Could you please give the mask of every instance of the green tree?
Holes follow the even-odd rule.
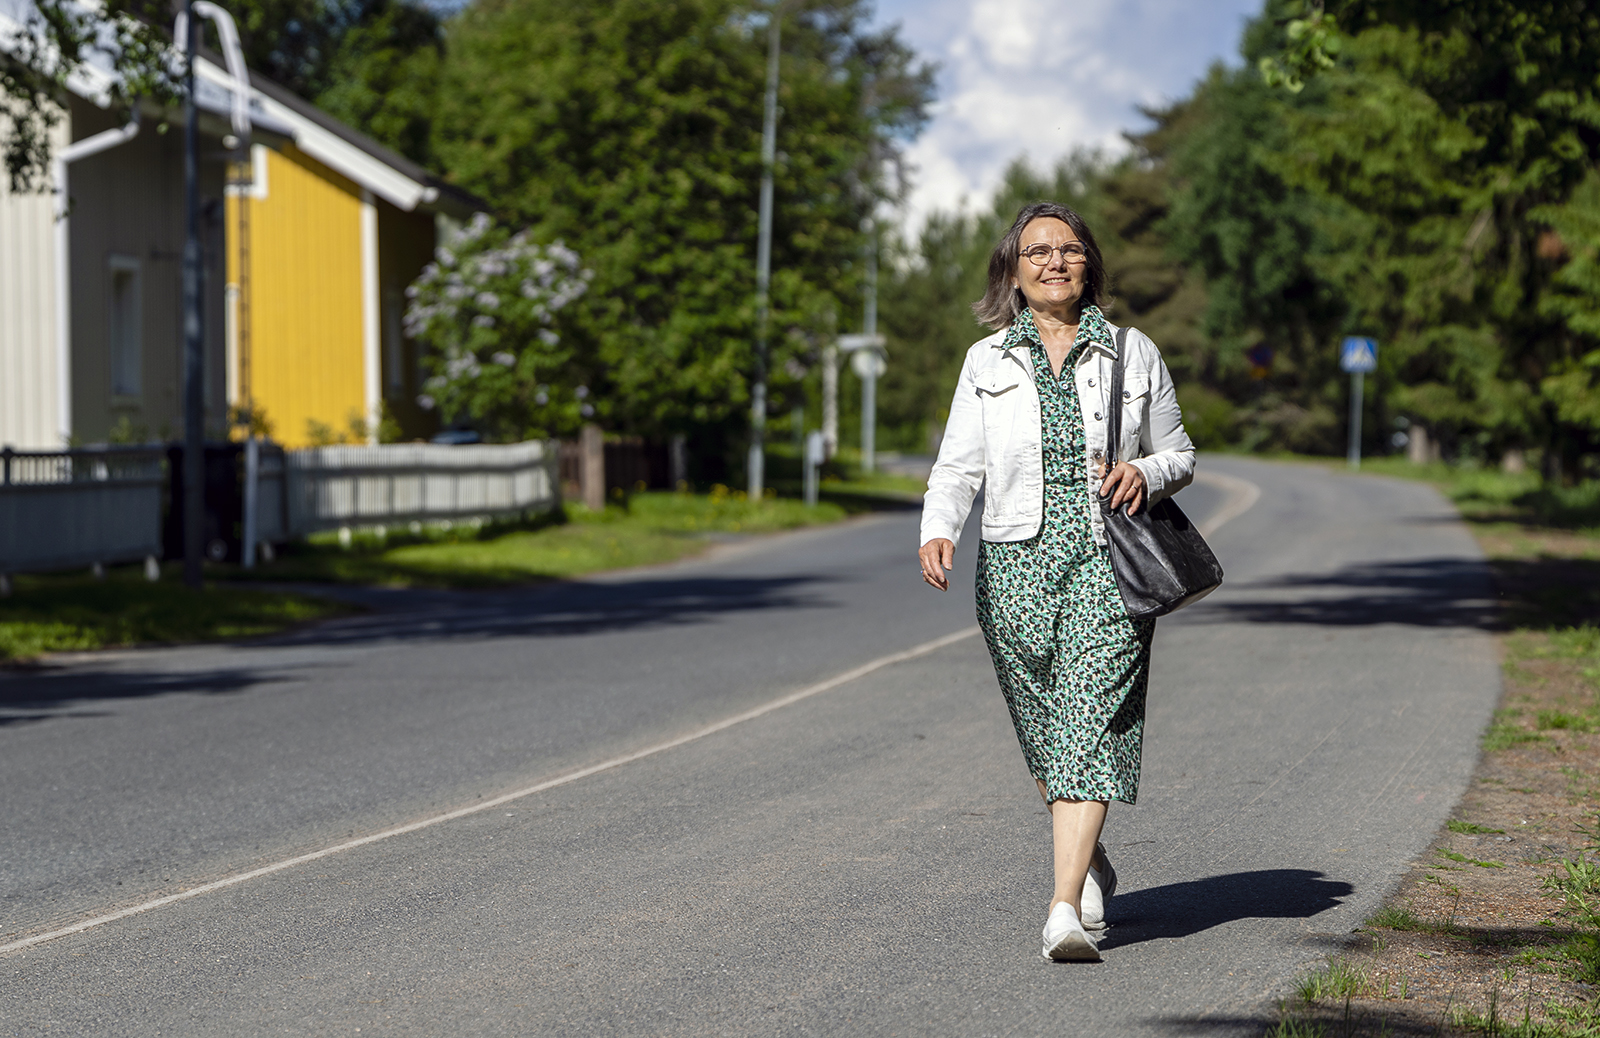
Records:
[[[67,0],[35,0],[23,8],[23,28],[0,44],[0,128],[4,129],[3,158],[10,185],[13,191],[47,190],[51,154],[50,133],[62,118],[70,79],[88,70],[105,73],[109,105],[116,112],[127,113],[135,97],[150,96],[169,101],[175,96],[181,71],[174,65],[166,32],[156,26],[170,22],[170,12],[163,0],[107,0],[90,6]]]
[[[1264,445],[1317,452],[1335,449],[1342,432],[1340,382],[1331,342],[1343,321],[1344,301],[1317,269],[1318,258],[1328,247],[1315,219],[1317,201],[1308,191],[1287,182],[1281,171],[1282,155],[1289,145],[1288,111],[1314,97],[1271,90],[1251,63],[1238,70],[1215,65],[1191,97],[1156,115],[1171,177],[1171,207],[1161,227],[1169,237],[1169,256],[1200,274],[1206,302],[1200,330],[1202,366],[1195,373],[1208,387],[1240,405],[1233,436],[1246,446]],[[1247,34],[1242,49],[1247,60],[1260,52],[1259,25]],[[1264,365],[1246,359],[1253,352]]]
[[[438,167],[432,149],[432,124],[444,47],[444,30],[436,14],[425,6],[406,0],[369,0],[355,20],[340,34],[325,69],[316,76],[314,93],[309,95],[320,108],[424,166]]]
[[[443,38],[437,15],[415,0],[230,0],[223,5],[234,18],[248,65],[419,162],[429,162],[430,118]],[[25,18],[25,30],[0,50],[0,125],[6,126],[2,155],[13,190],[45,190],[50,159],[49,132],[62,118],[69,79],[87,66],[108,73],[111,107],[124,113],[138,96],[176,104],[181,90],[181,59],[169,35],[174,10],[169,0],[114,0],[89,6],[70,0],[32,0]],[[211,25],[201,20],[202,45],[218,46]]]
[[[445,37],[440,17],[423,0],[227,0],[225,5],[238,23],[246,63],[334,116],[421,164],[435,164],[431,150],[432,116]]]
[[[648,434],[742,425],[754,333],[754,258],[766,47],[760,12],[733,0],[606,0],[581,6],[547,0],[483,0],[450,24],[433,141],[454,176],[543,240],[564,239],[596,274],[590,291],[575,308],[575,341],[595,362],[614,426]],[[932,79],[893,33],[867,34],[864,5],[848,0],[785,6],[773,256],[774,412],[785,411],[845,300],[856,299],[863,220],[894,187],[880,160],[921,125]]]
[[[1508,446],[1543,444],[1547,473],[1571,473],[1593,436],[1551,392],[1582,349],[1582,325],[1546,302],[1562,266],[1561,250],[1540,255],[1541,221],[1561,211],[1600,156],[1600,95],[1593,70],[1600,65],[1600,12],[1578,0],[1450,0],[1342,0],[1324,11],[1341,33],[1337,47],[1323,51],[1306,93],[1321,92],[1315,103],[1284,104],[1290,142],[1278,167],[1286,179],[1319,199],[1319,226],[1330,240],[1320,269],[1348,303],[1350,328],[1376,334],[1385,341],[1384,371],[1394,380],[1393,404],[1445,431],[1461,448],[1491,455]],[[1307,13],[1299,3],[1273,3],[1267,21],[1283,30],[1278,46],[1293,57],[1297,44],[1288,38],[1289,15]]]
[[[1537,208],[1530,215],[1550,228],[1535,244],[1539,258],[1555,267],[1550,290],[1540,302],[1545,314],[1563,321],[1567,331],[1566,348],[1540,386],[1561,421],[1583,430],[1592,439],[1600,438],[1600,172],[1592,172],[1564,204]]]
[[[1130,137],[1134,153],[1123,163],[1077,161],[1044,178],[1018,166],[979,215],[939,214],[904,252],[885,307],[893,357],[883,397],[907,447],[928,423],[938,426],[961,353],[979,333],[964,307],[981,289],[986,251],[1020,201],[1051,196],[1080,208],[1100,236],[1118,298],[1111,318],[1141,326],[1160,343],[1179,384],[1180,399],[1202,440],[1331,452],[1343,446],[1346,379],[1337,366],[1337,342],[1345,334],[1374,334],[1383,344],[1367,429],[1379,447],[1391,415],[1406,415],[1432,428],[1452,451],[1489,457],[1508,447],[1543,446],[1547,473],[1574,476],[1600,440],[1600,188],[1600,80],[1600,10],[1578,0],[1328,0],[1269,0],[1242,40],[1243,69],[1214,68],[1187,99],[1148,114],[1155,127]],[[1270,373],[1245,360],[1262,346],[1273,351]]]

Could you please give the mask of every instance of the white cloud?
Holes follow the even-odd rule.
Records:
[[[921,55],[940,64],[939,99],[928,127],[907,153],[915,172],[907,215],[909,226],[917,226],[931,209],[951,209],[963,203],[982,204],[1011,160],[1022,154],[1043,167],[1079,147],[1102,148],[1114,153],[1126,147],[1121,131],[1145,125],[1137,107],[1157,105],[1184,95],[1213,61],[1233,58],[1244,19],[1259,10],[1261,0],[1078,0],[1069,6],[1057,0],[883,0],[877,21],[902,24],[902,35]]]

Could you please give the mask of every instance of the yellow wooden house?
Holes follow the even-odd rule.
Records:
[[[403,439],[425,437],[436,429],[436,417],[416,404],[423,377],[416,345],[403,334],[405,290],[432,258],[443,224],[468,219],[482,203],[262,77],[252,77],[253,103],[294,130],[293,142],[275,147],[253,146],[248,170],[239,169],[227,197],[226,323],[228,400],[236,414],[251,413],[277,443],[293,448],[335,442],[378,442],[379,431]]]

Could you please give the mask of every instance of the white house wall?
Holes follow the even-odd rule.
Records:
[[[10,191],[8,179],[0,172],[0,443],[23,449],[52,449],[60,447],[58,405],[54,201],[51,193],[17,194]],[[64,118],[56,129],[52,148],[61,148],[70,134]],[[9,129],[0,123],[0,137]]]

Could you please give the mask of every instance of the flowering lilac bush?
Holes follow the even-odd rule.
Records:
[[[486,439],[505,440],[569,435],[596,412],[583,373],[563,339],[559,314],[586,291],[593,272],[582,268],[579,255],[558,241],[545,247],[529,241],[526,231],[511,234],[480,213],[445,245],[408,290],[405,332],[427,349],[423,360],[430,373],[418,402],[426,409],[437,409],[446,422],[471,423]]]

